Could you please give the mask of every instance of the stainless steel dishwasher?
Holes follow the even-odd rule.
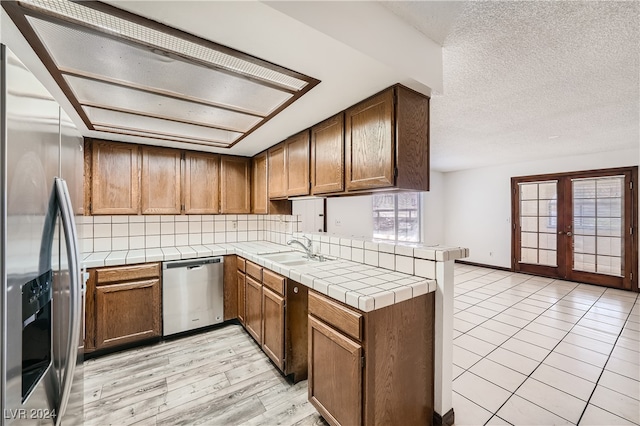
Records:
[[[169,335],[199,328],[214,324],[223,322],[223,257],[211,257],[198,259],[163,262],[163,336]]]

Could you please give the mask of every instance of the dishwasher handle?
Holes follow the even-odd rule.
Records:
[[[191,259],[181,260],[175,261],[163,262],[163,268],[164,270],[176,268],[198,269],[203,266],[209,264],[224,264],[224,258],[220,256],[218,257],[211,257],[207,258]]]
[[[205,266],[202,264],[198,265],[187,266],[187,270],[194,270],[201,269]]]

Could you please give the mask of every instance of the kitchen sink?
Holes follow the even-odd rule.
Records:
[[[295,266],[312,264],[316,264],[320,262],[319,260],[315,259],[308,259],[304,253],[294,251],[294,252],[275,253],[267,254],[262,255],[265,259],[281,264],[289,266]],[[324,261],[336,260],[336,259],[324,257]]]

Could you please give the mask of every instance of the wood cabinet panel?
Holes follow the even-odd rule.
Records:
[[[362,346],[355,342],[313,317],[309,317],[309,375],[308,382],[309,400],[329,423],[335,425],[362,425]]]
[[[263,269],[263,284],[271,290],[280,296],[284,296],[284,290],[285,286],[286,278],[267,269]]]
[[[424,96],[400,85],[396,87],[397,96],[396,105],[396,114],[397,168],[396,187],[421,191],[429,191],[430,164],[429,129],[429,99]]]
[[[96,313],[95,348],[101,349],[161,336],[161,292],[159,279],[149,279],[151,280],[137,281],[96,287],[95,300]]]
[[[139,150],[138,145],[93,140],[91,144],[91,167],[90,174],[84,177],[91,180],[90,186],[91,190],[90,195],[91,214],[99,215],[136,214],[140,213]]]
[[[185,159],[184,188],[184,212],[187,214],[214,214],[219,212],[220,174],[220,155],[191,152],[185,152]]]
[[[344,190],[344,169],[345,165],[344,156],[344,114],[343,112],[311,128],[311,164],[310,168],[311,190],[311,194],[325,194],[335,192],[340,192]]]
[[[246,277],[245,296],[245,328],[254,339],[260,344],[262,344],[262,284],[249,276]]]
[[[263,326],[262,347],[264,351],[278,367],[282,371],[284,371],[285,363],[284,355],[285,325],[285,303],[284,298],[263,286],[262,300]]]
[[[142,159],[141,179],[142,209],[142,214],[180,214],[181,210],[181,153],[179,150],[163,148],[149,147],[141,147]]]
[[[238,290],[236,281],[237,265],[237,255],[228,255],[224,257],[223,268],[223,317],[224,321],[234,319],[238,317]]]
[[[245,297],[246,289],[246,276],[242,271],[237,271],[237,294],[238,300],[237,304],[238,308],[237,317],[240,323],[244,325],[245,323],[245,307],[246,301]]]
[[[388,187],[394,186],[395,147],[393,90],[387,90],[346,110],[345,115],[345,140],[346,186],[347,190],[355,190]]]
[[[264,152],[252,158],[251,207],[251,213],[256,214],[266,214],[269,212],[268,185],[267,152]]]
[[[287,195],[286,168],[285,151],[284,142],[273,147],[268,150],[268,195],[270,199],[275,198],[285,198]]]
[[[310,190],[309,179],[309,130],[304,131],[289,138],[285,142],[285,164],[287,187],[287,196],[295,196],[308,195]]]
[[[220,171],[221,183],[220,185],[221,213],[250,213],[250,159],[245,157],[223,156],[221,158]]]
[[[358,340],[362,340],[363,320],[363,315],[356,311],[348,308],[329,298],[314,292],[309,293],[309,313],[337,328],[348,335]]]
[[[245,261],[245,266],[246,274],[252,277],[258,282],[262,283],[262,275],[263,269],[261,266],[249,261]]]
[[[97,285],[101,285],[126,281],[135,280],[139,280],[147,278],[155,278],[160,276],[160,263],[150,263],[148,264],[140,264],[124,266],[109,267],[97,269],[95,273],[96,275]]]

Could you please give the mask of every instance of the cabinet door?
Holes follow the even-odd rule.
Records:
[[[142,171],[141,175],[142,191],[142,214],[180,214],[181,210],[181,153],[179,150],[163,148],[147,147],[142,147]]]
[[[222,156],[220,173],[221,179],[220,191],[221,199],[221,213],[250,213],[250,159],[245,157]]]
[[[219,174],[220,155],[190,152],[185,152],[184,198],[185,214],[214,214],[219,212]]]
[[[308,195],[310,190],[309,179],[309,131],[307,130],[289,138],[285,142],[285,164],[287,187],[287,196],[293,196]]]
[[[262,343],[262,284],[248,276],[246,277],[245,296],[245,328],[256,341],[260,344]]]
[[[362,346],[355,342],[313,317],[309,315],[309,373],[308,382],[309,400],[330,424],[345,425],[360,425],[362,417]]]
[[[346,190],[354,190],[394,186],[394,169],[395,165],[394,154],[395,147],[393,99],[393,90],[389,89],[348,109],[345,113],[345,151],[346,173]]]
[[[311,181],[312,185],[311,194],[323,194],[344,191],[344,114],[341,113],[315,126],[311,130]]]
[[[140,196],[139,187],[139,149],[137,145],[120,143],[93,141],[92,145],[91,166],[91,214],[105,214],[109,215],[122,214],[136,214],[140,212],[139,200]]]
[[[285,319],[285,305],[284,298],[263,286],[263,340],[262,347],[264,351],[278,367],[282,371],[284,371],[284,367]]]
[[[265,152],[256,156],[252,160],[252,177],[251,192],[252,196],[251,205],[251,213],[258,214],[267,214],[268,210],[267,161],[267,153]]]
[[[269,198],[285,198],[287,194],[285,148],[284,143],[274,146],[268,150],[268,192]]]
[[[95,348],[99,349],[111,347],[159,336],[161,335],[161,297],[160,280],[156,278],[119,284],[113,284],[95,287],[95,307],[96,311],[95,328]]]
[[[245,306],[246,278],[245,274],[240,271],[237,271],[237,283],[238,305],[238,312],[237,317],[241,324],[245,325]]]

